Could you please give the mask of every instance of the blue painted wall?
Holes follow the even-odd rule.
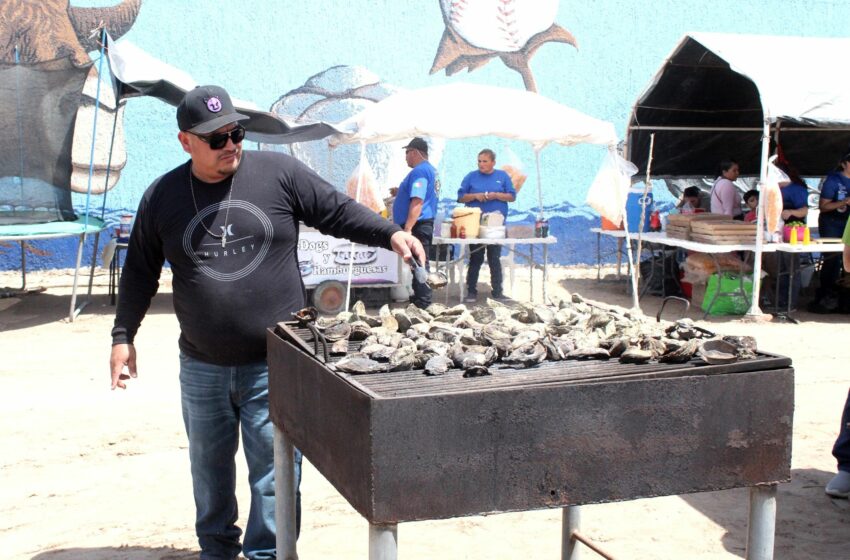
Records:
[[[284,94],[304,84],[309,77],[337,64],[364,67],[391,85],[409,88],[464,81],[523,89],[522,78],[496,59],[474,72],[447,77],[444,73],[428,74],[444,29],[439,0],[365,0],[345,2],[326,0],[243,0],[238,2],[187,0],[144,0],[138,18],[125,38],[159,59],[189,72],[198,83],[221,83],[234,95],[267,109]],[[828,36],[846,35],[845,23],[850,19],[850,3],[845,0],[719,0],[701,3],[692,0],[618,1],[596,2],[561,0],[555,21],[576,36],[580,49],[556,42],[543,45],[531,61],[540,93],[598,118],[612,121],[622,137],[632,104],[685,32],[701,31]],[[588,230],[598,219],[582,203],[603,154],[600,147],[584,146],[566,148],[554,146],[543,150],[541,159],[544,202],[553,233],[563,239],[552,259],[565,264],[594,262],[595,241]],[[144,189],[155,177],[185,160],[177,141],[173,108],[155,99],[130,99],[124,116],[128,161],[117,187],[107,194],[107,215],[114,221],[122,211],[134,210]],[[477,152],[483,147],[509,147],[524,161],[530,177],[514,208],[512,220],[536,209],[534,159],[530,147],[493,138],[447,142],[441,166],[446,193],[453,193],[462,176],[474,167]],[[54,256],[31,256],[31,268],[72,267],[73,252],[67,243],[37,242],[37,248]],[[0,245],[0,270],[14,270],[20,265],[17,248]],[[73,6],[110,6],[114,1],[72,0]],[[82,208],[85,197],[75,194],[75,207]],[[656,191],[656,199],[669,204],[669,197]],[[93,197],[92,204],[99,209],[101,197]]]

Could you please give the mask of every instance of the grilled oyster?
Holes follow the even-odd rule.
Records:
[[[424,373],[429,376],[437,376],[445,374],[452,366],[453,364],[452,360],[446,356],[441,355],[437,355],[430,358],[425,364]]]
[[[609,352],[603,348],[597,347],[584,347],[582,348],[578,348],[568,353],[566,357],[567,359],[586,360],[598,359],[602,360],[606,360],[610,358]]]
[[[359,341],[364,340],[371,335],[371,327],[366,323],[362,321],[355,321],[350,324],[351,331],[350,332],[349,339],[353,341]]]
[[[516,348],[508,355],[502,358],[503,362],[508,364],[515,368],[526,368],[535,366],[545,360],[547,353],[546,348],[540,342],[535,341]]]
[[[659,363],[684,363],[690,360],[696,353],[699,347],[698,341],[694,339],[679,341],[677,346],[674,340],[667,343],[667,352],[658,359]]]
[[[737,355],[739,359],[754,359],[757,355],[757,343],[755,338],[750,336],[724,336],[722,340],[731,344],[737,348]]]
[[[344,338],[335,341],[332,345],[330,350],[330,354],[335,355],[343,355],[348,353],[348,339]]]
[[[339,371],[352,374],[365,374],[386,372],[388,369],[388,364],[384,363],[380,363],[360,354],[353,354],[343,358],[330,366]]]
[[[641,348],[632,346],[626,349],[619,357],[619,361],[622,363],[626,363],[641,364],[649,362],[653,357],[652,351],[641,349]]]
[[[481,365],[476,364],[469,367],[465,368],[463,375],[464,378],[477,377],[486,376],[491,374],[487,366]]]
[[[411,328],[412,324],[411,320],[407,313],[403,310],[399,309],[393,309],[392,313],[398,324],[398,331],[402,333],[406,332]]]
[[[698,352],[700,357],[707,363],[714,365],[726,364],[735,362],[738,358],[737,353],[737,347],[730,343],[719,339],[711,339],[700,344]]]
[[[347,339],[351,333],[351,324],[346,322],[338,321],[336,323],[326,327],[324,330],[323,334],[326,340],[330,342],[334,342],[343,339]]]
[[[418,323],[430,323],[434,318],[431,314],[426,311],[419,308],[412,304],[409,304],[405,311],[412,324],[415,325]]]
[[[297,322],[303,326],[308,323],[315,322],[318,317],[318,310],[314,307],[306,307],[296,312],[292,313],[293,318],[295,318]]]

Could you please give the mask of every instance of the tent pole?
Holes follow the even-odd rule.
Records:
[[[765,197],[759,195],[759,201],[757,209],[757,225],[756,248],[754,255],[753,282],[753,286],[751,306],[746,316],[751,316],[756,317],[765,315],[759,307],[762,262],[762,249],[764,241],[764,213]],[[762,136],[762,146],[760,168],[759,190],[761,190],[761,185],[766,181],[768,161],[770,145],[770,120],[765,117]]]
[[[86,195],[84,226],[83,234],[80,238],[78,251],[75,266],[69,316],[69,322],[73,322],[76,316],[88,302],[88,299],[77,311],[76,303],[79,274],[83,249],[88,235],[89,216],[94,168],[95,147],[97,139],[97,118],[100,100],[103,61],[105,57],[106,29],[101,28],[101,42],[100,57],[98,63],[98,78],[96,90],[91,142],[89,172]],[[97,249],[95,244],[92,256],[93,262],[96,258]],[[99,230],[97,238],[99,241]]]
[[[651,187],[651,167],[653,158],[654,146],[654,132],[650,136],[650,142],[645,181],[644,191],[641,199],[639,202],[641,210],[639,225],[637,232],[638,236],[637,255],[637,265],[632,269],[635,271],[634,294],[633,299],[637,303],[637,285],[639,284],[640,276],[639,260],[642,253],[642,234],[645,224],[645,215],[647,195]],[[635,307],[638,308],[640,306],[635,302]]]
[[[350,310],[350,301],[353,272],[353,264],[355,243],[352,242],[350,246],[350,251],[348,269],[348,275],[346,291],[346,297],[345,310]],[[355,195],[355,201],[360,202],[360,194],[363,177],[364,162],[366,161],[366,146],[365,142],[361,142],[360,159],[358,165],[358,176],[357,187]]]
[[[538,205],[538,219],[543,219],[543,206],[542,189],[542,185],[540,173],[540,149],[535,147],[535,159],[536,163],[537,183]],[[533,262],[532,265],[533,268]]]
[[[627,196],[625,200],[620,200],[620,207],[623,211],[623,228],[625,232],[625,236],[626,248],[632,286],[632,308],[636,310],[640,310],[638,293],[638,280],[635,263],[635,259],[632,251],[631,240],[629,232],[626,208]],[[631,135],[633,128],[631,124],[634,120],[635,116],[635,109],[633,105],[630,121],[627,128],[622,158],[629,160]],[[612,147],[608,149],[616,149]]]

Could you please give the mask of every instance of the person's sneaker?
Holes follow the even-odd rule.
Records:
[[[464,298],[464,303],[477,303],[477,294],[475,293],[467,293],[467,294]]]
[[[840,498],[846,498],[850,497],[850,472],[839,470],[836,474],[825,487],[825,493],[831,497]]]
[[[502,293],[494,293],[490,296],[492,300],[500,301],[504,301],[508,299],[510,299]]]

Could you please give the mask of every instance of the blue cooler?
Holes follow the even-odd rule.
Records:
[[[638,189],[630,189],[627,197],[626,206],[626,216],[628,224],[628,232],[637,233],[640,225],[641,213],[642,208],[640,203],[641,199],[644,195],[643,188]],[[651,191],[646,194],[646,205],[644,209],[644,223],[643,232],[650,232],[650,215],[653,209],[654,204],[652,192]]]

